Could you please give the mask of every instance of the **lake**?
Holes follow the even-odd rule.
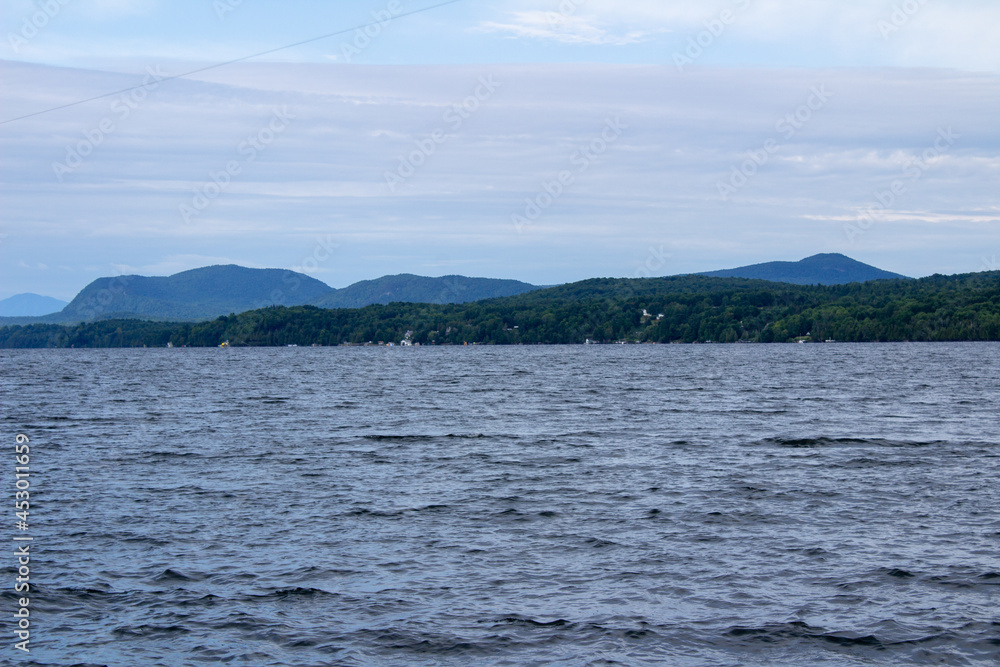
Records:
[[[27,435],[31,446],[31,661],[40,665],[657,665],[993,665],[1000,661],[1000,344],[896,344],[69,350],[1,350],[4,437],[10,446],[6,489],[14,495],[14,435]],[[3,655],[26,663],[10,631]],[[20,594],[4,590],[5,614],[12,614]],[[11,554],[0,564],[13,582],[17,566]],[[11,507],[8,534],[17,535]]]

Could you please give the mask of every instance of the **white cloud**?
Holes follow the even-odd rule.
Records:
[[[1000,215],[991,215],[974,212],[962,213],[939,213],[927,211],[895,210],[879,211],[876,218],[878,222],[917,222],[941,224],[946,223],[959,223],[996,225],[1000,223]],[[858,218],[858,213],[852,214],[831,214],[827,215],[805,214],[803,218],[813,220],[839,222],[856,222]]]
[[[113,274],[112,264],[127,272],[167,274],[207,264],[232,262],[255,266],[295,266],[328,236],[340,246],[318,270],[330,284],[345,285],[360,279],[476,260],[461,271],[546,284],[596,275],[630,275],[652,244],[675,256],[664,272],[707,270],[796,255],[843,251],[911,275],[924,270],[899,258],[937,253],[933,270],[978,270],[961,264],[963,256],[1000,253],[1000,197],[995,186],[1000,168],[1000,128],[993,117],[1000,104],[1000,77],[939,71],[875,70],[707,69],[683,75],[670,66],[538,65],[431,67],[246,64],[163,85],[126,119],[111,113],[107,100],[9,124],[0,133],[0,177],[5,239],[0,274],[6,289],[71,295],[87,282],[66,284],[63,271],[40,271],[38,265],[75,267],[75,279]],[[12,111],[27,111],[129,84],[135,76],[0,63]],[[921,154],[942,126],[953,126],[961,139],[914,182],[891,212],[899,221],[876,226],[852,247],[843,234],[843,221],[899,177],[907,160]],[[715,184],[776,133],[775,121],[803,104],[816,84],[825,84],[835,95],[727,204],[719,201]],[[177,208],[239,153],[239,145],[286,104],[295,119],[187,226]],[[627,127],[620,140],[596,156],[534,224],[518,235],[510,218],[564,170],[577,168],[573,157],[597,140],[607,119],[619,115]],[[51,167],[110,114],[116,127],[61,184]],[[442,126],[448,133],[395,195],[386,187],[385,174]],[[474,92],[485,75],[503,84],[456,129],[444,122],[446,112]]]
[[[1000,5],[996,0],[627,0],[500,0],[492,3],[464,3],[465,9],[447,7],[388,26],[355,62],[407,63],[448,62],[513,62],[528,57],[560,61],[663,63],[706,30],[718,31],[722,17],[728,17],[723,32],[714,36],[701,64],[717,66],[872,66],[945,67],[977,71],[1000,71],[1000,50],[995,47]],[[302,15],[331,30],[357,25],[359,11],[355,4],[302,0],[294,13],[279,3],[242,3],[229,21],[219,23],[209,1],[97,0],[67,3],[60,15],[48,21],[39,35],[14,49],[7,39],[0,40],[0,56],[55,64],[101,66],[126,57],[133,63],[191,61],[220,62],[294,42],[313,35]],[[290,62],[342,60],[336,39],[270,54],[269,59]],[[0,17],[3,34],[20,32],[24,20],[40,10],[29,0],[14,0]],[[468,30],[477,32],[476,39],[469,39]]]
[[[599,45],[624,45],[637,43],[649,39],[653,33],[641,30],[632,30],[622,33],[612,33],[593,17],[567,15],[556,12],[534,10],[515,12],[508,23],[489,21],[483,22],[473,30],[481,32],[493,32],[506,33],[510,37],[552,41],[568,44]]]
[[[136,266],[125,264],[112,264],[111,267],[117,275],[167,276],[188,270],[213,265],[226,265],[235,264],[251,268],[268,268],[245,258],[240,259],[222,256],[216,256],[192,254],[180,254],[176,255],[170,255],[155,263]]]
[[[570,16],[524,8],[525,1],[513,0],[507,4],[507,13],[514,19],[483,22],[479,29],[501,31],[513,36],[571,43],[630,43],[671,31],[683,42],[714,25],[717,30],[724,11],[729,15],[723,35],[716,35],[710,49],[725,53],[718,62],[774,64],[821,63],[828,65],[889,65],[915,67],[946,67],[982,71],[1000,71],[1000,49],[996,48],[997,28],[1000,24],[1000,4],[992,0],[850,0],[716,0],[664,2],[660,0],[589,0],[575,3],[575,11]],[[609,38],[618,34],[618,42]]]

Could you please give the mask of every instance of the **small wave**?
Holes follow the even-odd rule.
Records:
[[[891,568],[893,569],[884,570],[885,574],[891,577],[902,579],[911,578],[915,577],[915,575],[907,570],[896,568]]]
[[[508,625],[517,625],[533,627],[561,627],[570,625],[570,622],[563,619],[558,619],[551,621],[539,621],[531,618],[518,615],[513,615],[501,618],[494,620],[494,627]]]
[[[144,544],[156,547],[167,546],[172,544],[168,541],[148,536],[136,535],[124,536],[119,538],[119,542],[131,544]]]
[[[356,508],[344,513],[346,516],[353,517],[364,517],[387,518],[398,517],[402,515],[403,511],[388,511],[372,510],[365,508]]]
[[[432,435],[420,434],[375,434],[363,435],[362,438],[366,440],[381,441],[422,442],[432,441],[438,439],[476,439],[490,437],[482,433],[462,434],[451,434]]]
[[[912,441],[894,440],[875,438],[871,439],[861,438],[834,438],[824,437],[802,438],[782,438],[778,437],[765,439],[753,444],[759,444],[790,448],[810,448],[856,446],[869,446],[899,448],[904,447],[925,447],[948,444],[946,441]]]
[[[361,636],[364,643],[380,645],[392,649],[394,653],[407,652],[427,656],[490,656],[495,655],[496,641],[477,643],[454,635],[442,633],[421,633],[409,632],[392,628],[384,629],[368,629],[360,630],[356,634]],[[394,664],[405,664],[404,660]]]
[[[186,599],[178,601],[177,604],[182,607],[197,606],[212,606],[222,602],[227,602],[224,598],[211,594],[207,594],[198,598]]]
[[[603,539],[599,538],[588,538],[584,543],[593,548],[599,548],[616,547],[621,545],[613,541]]]
[[[204,576],[200,575],[188,575],[172,568],[168,568],[154,578],[153,580],[157,582],[178,581],[187,581],[185,582],[198,581],[204,579]]]
[[[725,631],[725,635],[743,640],[748,640],[769,643],[790,639],[809,639],[820,640],[843,646],[876,647],[881,648],[885,645],[874,635],[852,635],[844,633],[829,632],[802,622],[795,621],[783,624],[775,624],[756,627],[734,626]]]
[[[249,596],[257,600],[268,599],[280,599],[314,598],[331,597],[340,598],[340,594],[310,587],[293,587],[280,589],[263,594]]]
[[[452,509],[449,505],[441,504],[431,504],[426,506],[411,508],[405,508],[394,510],[383,510],[364,508],[355,508],[344,513],[345,516],[354,517],[396,518],[403,516],[409,513],[434,512],[438,512]]]
[[[150,638],[153,637],[169,637],[188,634],[192,631],[180,625],[165,626],[143,625],[141,626],[122,626],[112,629],[112,634],[119,636],[126,636]]]
[[[156,459],[184,458],[201,458],[203,455],[197,452],[157,451],[145,452],[142,456],[143,458]]]

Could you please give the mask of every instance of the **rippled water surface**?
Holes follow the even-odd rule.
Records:
[[[23,432],[32,438],[32,661],[46,665],[734,665],[994,665],[1000,661],[1000,345],[990,344],[243,349],[45,350],[1,351],[4,439]],[[3,605],[14,610],[13,586],[4,586]],[[7,643],[1,657],[27,665]],[[0,564],[12,582],[13,557]]]

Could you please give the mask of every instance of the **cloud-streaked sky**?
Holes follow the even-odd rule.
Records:
[[[549,284],[597,276],[665,275],[836,251],[908,276],[975,271],[995,266],[1000,241],[1000,47],[995,46],[1000,7],[996,2],[726,0],[715,2],[459,2],[316,42],[172,81],[161,78],[435,4],[407,2],[295,3],[42,0],[3,2],[1,121],[144,83],[142,89],[1,125],[0,298],[27,290],[68,299],[93,278],[125,272],[161,275],[214,263],[298,268],[336,287],[389,273],[482,275]]]

